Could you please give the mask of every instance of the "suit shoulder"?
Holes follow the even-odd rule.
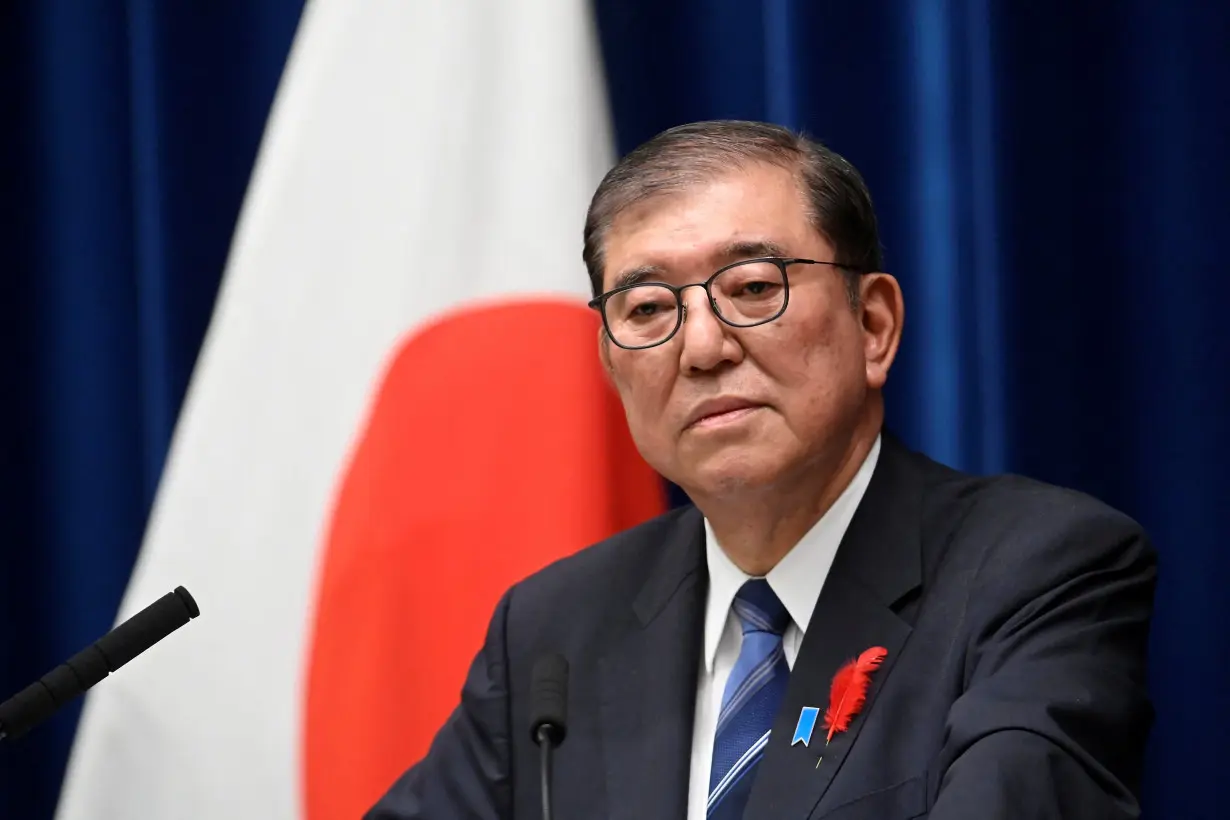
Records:
[[[931,477],[927,527],[945,546],[943,552],[953,559],[960,553],[980,566],[979,577],[1000,576],[1010,582],[1014,575],[1056,578],[1113,564],[1152,565],[1156,561],[1154,548],[1140,524],[1126,513],[1084,492],[1011,473],[983,476],[971,475],[931,462],[926,468]]]
[[[542,596],[553,597],[596,589],[625,589],[630,582],[643,577],[653,564],[659,551],[680,526],[690,526],[693,517],[699,526],[699,515],[693,506],[677,508],[581,549],[574,554],[558,559],[522,580],[515,588],[519,596]]]
[[[1084,492],[1048,483],[1016,474],[1003,474],[981,477],[954,473],[950,490],[955,501],[966,510],[965,526],[996,528],[1009,525],[1015,531],[1040,534],[1057,533],[1071,529],[1103,528],[1123,532],[1143,533],[1140,524],[1125,513]]]

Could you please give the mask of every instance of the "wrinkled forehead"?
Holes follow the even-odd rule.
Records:
[[[774,166],[758,165],[641,199],[622,209],[612,221],[604,243],[605,256],[603,290],[623,285],[632,273],[656,269],[663,279],[700,276],[738,259],[762,256],[804,256],[817,253],[817,241],[824,242],[812,229],[805,198],[793,172]]]

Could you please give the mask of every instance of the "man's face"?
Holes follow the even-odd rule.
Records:
[[[749,489],[769,489],[843,456],[870,390],[883,382],[867,365],[865,332],[858,312],[851,308],[841,271],[828,265],[790,265],[788,307],[776,321],[750,328],[732,328],[715,317],[701,287],[685,290],[686,320],[672,340],[653,348],[625,351],[603,338],[600,351],[624,406],[631,432],[641,454],[655,469],[690,493],[717,496]],[[784,256],[833,261],[833,250],[808,222],[803,195],[791,172],[768,164],[756,164],[681,192],[649,200],[618,215],[605,241],[604,291],[612,288],[623,272],[649,265],[661,270],[653,279],[677,285],[702,282],[725,264],[765,254],[763,248],[778,248]],[[699,417],[706,402],[727,401],[748,407]]]

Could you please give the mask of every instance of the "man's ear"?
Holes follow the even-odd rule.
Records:
[[[867,386],[878,390],[883,387],[899,346],[904,322],[904,303],[902,291],[898,282],[891,274],[879,272],[862,275],[860,282],[860,302],[859,315],[864,336],[864,349],[866,364]]]

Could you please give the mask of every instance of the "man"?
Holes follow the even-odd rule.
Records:
[[[883,268],[871,198],[854,167],[821,146],[764,123],[713,122],[673,128],[631,153],[608,174],[593,198],[585,230],[585,257],[603,320],[598,354],[624,404],[631,432],[643,457],[695,502],[567,558],[516,585],[501,600],[456,709],[424,760],[409,770],[370,813],[373,818],[524,818],[540,816],[539,751],[531,738],[529,693],[534,662],[551,652],[564,655],[570,666],[567,733],[554,767],[554,814],[561,818],[935,818],[1135,818],[1144,746],[1152,715],[1145,689],[1146,642],[1155,578],[1154,553],[1136,523],[1086,496],[1015,477],[971,478],[912,453],[883,430],[883,389],[900,340],[904,311],[901,288]],[[856,672],[837,670],[860,658]]]

